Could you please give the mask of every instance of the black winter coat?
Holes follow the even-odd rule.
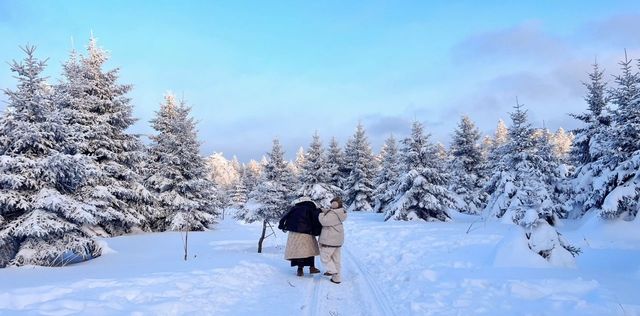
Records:
[[[300,233],[309,234],[315,236],[319,236],[322,230],[322,226],[319,221],[319,215],[321,211],[313,202],[306,201],[294,205],[290,209],[280,220],[279,223],[278,228],[285,231],[290,231]]]

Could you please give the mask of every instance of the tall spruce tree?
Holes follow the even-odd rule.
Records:
[[[183,102],[178,103],[173,95],[168,94],[151,124],[157,134],[150,137],[152,141],[150,148],[150,161],[147,171],[146,184],[150,191],[156,195],[157,204],[152,217],[154,229],[162,231],[167,230],[183,231],[204,230],[213,223],[221,205],[217,200],[216,191],[211,181],[207,179],[207,171],[204,159],[199,155],[200,145],[197,139],[196,123],[190,115],[191,109]]]
[[[309,197],[320,206],[328,208],[332,199],[342,191],[333,185],[329,184],[330,176],[327,166],[325,153],[319,136],[316,132],[313,136],[312,141],[305,155],[300,177],[301,187],[297,195]]]
[[[150,214],[151,195],[142,184],[142,162],[144,158],[145,149],[137,135],[128,134],[127,129],[136,121],[132,116],[132,106],[130,100],[126,95],[131,90],[131,86],[118,83],[118,69],[103,71],[102,67],[108,59],[107,55],[97,44],[96,39],[91,36],[87,50],[87,56],[80,56],[74,53],[64,67],[64,81],[57,87],[61,104],[66,114],[67,124],[77,131],[77,153],[91,158],[97,171],[91,180],[93,184],[80,193],[83,199],[98,208],[98,225],[112,235],[118,235],[129,231],[136,226],[144,228],[148,226],[147,219]]]
[[[593,162],[603,154],[602,148],[607,137],[607,132],[611,124],[611,118],[609,114],[609,97],[607,94],[607,84],[604,80],[604,70],[601,70],[598,64],[594,63],[592,72],[588,74],[590,81],[582,84],[587,88],[587,93],[584,98],[587,103],[587,112],[578,114],[571,114],[572,117],[582,122],[583,126],[574,130],[575,137],[571,151],[572,159],[577,166],[585,165]]]
[[[384,220],[414,220],[421,219],[427,221],[447,221],[451,219],[446,209],[453,206],[454,198],[447,189],[448,177],[445,164],[438,156],[438,147],[429,141],[429,135],[424,133],[423,125],[418,122],[413,122],[411,136],[403,140],[402,145],[401,157],[403,166],[403,172],[396,188],[396,196],[387,209]]]
[[[628,58],[625,52],[625,59],[620,62],[621,74],[615,77],[615,87],[609,91],[609,95],[605,96],[603,91],[605,87],[601,80],[602,74],[596,69],[590,74],[591,84],[587,85],[587,93],[588,113],[573,116],[587,124],[582,130],[578,130],[576,142],[577,151],[575,157],[581,162],[570,185],[574,190],[572,197],[566,207],[568,212],[572,212],[575,218],[590,212],[595,212],[605,219],[621,218],[630,220],[636,217],[640,192],[640,176],[637,171],[640,167],[640,106],[640,76],[633,66],[633,60]],[[615,110],[609,112],[607,104],[608,99],[616,106]],[[590,137],[587,150],[585,143],[586,137]]]
[[[615,78],[616,86],[611,92],[611,100],[617,106],[614,111],[614,122],[612,132],[613,155],[603,163],[613,172],[603,172],[604,181],[593,182],[600,184],[600,187],[594,187],[594,191],[605,193],[602,200],[600,215],[606,219],[622,218],[626,220],[632,220],[637,216],[640,196],[640,73],[632,64],[632,59],[628,59],[625,51],[625,60],[620,63],[622,73]],[[638,60],[638,68],[640,68],[640,60]]]
[[[238,218],[246,221],[250,223],[260,221],[272,223],[279,219],[288,208],[289,204],[293,199],[292,180],[294,176],[289,168],[288,163],[284,158],[284,151],[278,139],[274,139],[272,149],[266,156],[266,162],[259,182],[254,189],[249,194],[249,198],[243,209],[238,214]]]
[[[267,227],[281,218],[288,209],[294,195],[292,181],[294,177],[288,163],[284,158],[284,152],[278,139],[274,139],[271,152],[267,153],[266,162],[260,183],[255,188],[249,195],[249,199],[243,208],[237,215],[237,217],[251,223],[258,221],[262,222],[262,233],[258,243],[258,252],[262,252],[262,244],[266,236]]]
[[[496,170],[490,180],[491,186],[495,188],[485,209],[487,215],[500,218],[519,225],[524,228],[529,249],[551,262],[564,265],[579,253],[578,249],[569,245],[553,227],[560,206],[554,196],[554,189],[550,182],[552,178],[547,174],[553,166],[546,159],[553,155],[552,146],[547,137],[534,138],[534,131],[527,119],[527,113],[521,104],[516,102],[515,111],[511,113],[512,124],[509,128],[509,139],[504,146],[504,154],[501,160],[501,165],[506,167],[502,170]]]
[[[380,213],[385,212],[387,207],[396,195],[396,188],[399,176],[400,176],[400,163],[397,142],[393,135],[390,135],[386,140],[381,152],[382,161],[381,162],[381,167],[375,181],[376,185],[376,188],[374,192],[374,203],[375,201],[374,211]]]
[[[457,195],[456,204],[456,208],[462,212],[466,213],[477,214],[483,209],[486,202],[487,196],[483,189],[484,184],[486,180],[486,162],[479,143],[481,135],[479,131],[471,119],[467,116],[463,116],[460,121],[454,135],[451,147],[451,153],[452,159],[450,165],[452,179],[451,186],[452,191]]]
[[[375,169],[373,154],[364,128],[362,124],[358,124],[355,134],[349,140],[346,146],[345,153],[345,164],[349,170],[349,175],[345,182],[345,187],[346,203],[349,211],[372,211],[373,196]]]
[[[260,163],[255,160],[251,160],[244,166],[244,170],[242,174],[241,180],[247,191],[248,192],[252,192],[259,182],[261,177],[263,167]]]
[[[0,122],[0,247],[0,267],[11,265],[63,265],[67,263],[92,258],[101,255],[101,248],[81,229],[85,225],[94,225],[98,221],[95,207],[78,198],[77,192],[89,184],[88,179],[93,172],[91,162],[83,157],[72,153],[77,145],[70,136],[74,134],[70,126],[65,125],[63,114],[53,101],[53,94],[42,74],[47,62],[38,60],[34,55],[36,47],[28,46],[23,49],[27,57],[21,62],[13,62],[10,67],[18,82],[17,90],[5,90],[8,100],[7,108]]]
[[[327,153],[326,162],[327,160],[327,167],[329,175],[329,184],[341,189],[342,191],[344,188],[344,183],[348,175],[347,170],[345,166],[344,156],[341,148],[338,142],[335,137],[332,137]]]

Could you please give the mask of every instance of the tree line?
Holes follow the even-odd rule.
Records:
[[[570,115],[581,123],[579,128],[569,133],[560,128],[554,133],[545,128],[531,126],[525,106],[516,99],[508,126],[500,120],[493,136],[483,136],[468,116],[461,117],[449,148],[433,142],[422,124],[416,121],[411,125],[411,134],[399,141],[391,134],[378,155],[373,154],[363,126],[359,124],[343,149],[332,139],[326,152],[316,132],[306,151],[300,149],[294,162],[286,162],[278,139],[273,141],[273,147],[261,163],[252,160],[250,172],[237,163],[238,180],[229,189],[232,205],[238,209],[236,217],[250,222],[263,221],[264,225],[280,217],[294,197],[305,194],[324,206],[333,194],[343,196],[350,211],[373,211],[383,213],[385,220],[401,220],[450,221],[450,210],[506,221],[521,226],[530,249],[551,262],[567,262],[580,253],[579,249],[569,244],[555,228],[559,220],[594,215],[606,220],[634,220],[637,215],[640,192],[640,104],[640,62],[635,63],[626,56],[620,63],[621,73],[614,76],[612,85],[605,80],[604,72],[596,62],[584,85],[586,108],[584,112]],[[262,176],[254,176],[259,170],[263,165]],[[250,179],[263,179],[255,183]]]
[[[212,223],[220,208],[218,192],[207,176],[206,164],[199,153],[195,122],[191,116],[189,106],[169,94],[150,123],[156,132],[147,147],[138,136],[126,131],[137,120],[131,116],[133,107],[127,95],[132,85],[118,83],[118,69],[104,70],[103,66],[109,57],[91,37],[85,55],[73,50],[63,66],[62,79],[51,85],[42,74],[47,62],[36,58],[34,46],[23,47],[25,57],[21,62],[13,61],[9,66],[17,81],[16,88],[4,90],[9,100],[0,122],[0,267],[27,265],[63,265],[96,257],[101,254],[101,248],[93,236],[115,236],[137,231],[202,230]]]

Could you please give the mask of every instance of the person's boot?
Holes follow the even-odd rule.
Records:
[[[300,266],[297,270],[297,276],[301,277],[304,276],[303,268],[301,267]]]
[[[313,266],[312,265],[309,269],[309,272],[312,274],[316,274],[321,272],[320,270]]]
[[[324,273],[324,276],[333,276],[333,273],[327,271],[327,272]]]

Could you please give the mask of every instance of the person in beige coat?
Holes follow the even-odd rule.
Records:
[[[290,209],[281,219],[279,223],[278,228],[288,232],[287,242],[285,250],[285,259],[290,261],[292,267],[297,267],[297,276],[304,276],[303,267],[308,266],[311,274],[319,273],[320,271],[315,266],[315,256],[320,254],[317,240],[315,236],[320,234],[322,227],[318,219],[320,210],[314,202],[309,197],[301,197],[293,202],[293,206]]]
[[[319,216],[319,220],[322,225],[322,230],[319,238],[321,262],[327,270],[324,275],[331,276],[331,282],[338,284],[341,282],[341,248],[344,242],[344,232],[343,223],[347,217],[346,211],[344,210],[341,199],[337,197],[331,201],[331,208],[322,211]]]

